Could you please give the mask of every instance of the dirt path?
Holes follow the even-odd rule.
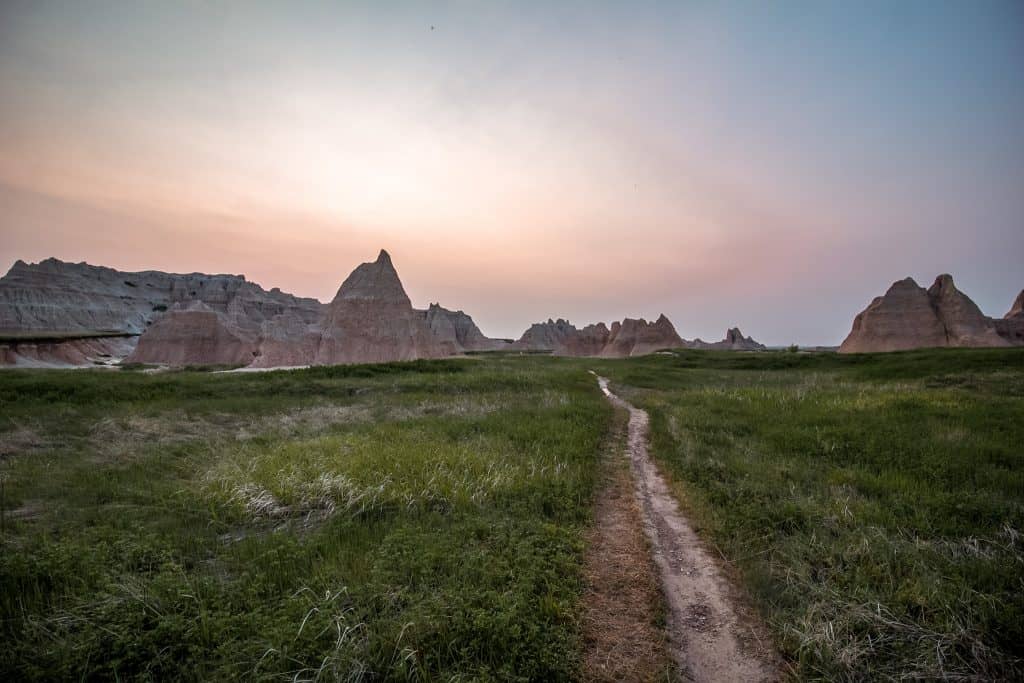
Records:
[[[621,456],[626,447],[628,414],[623,408],[615,411],[613,426],[603,446],[599,466],[600,481],[595,503],[594,525],[588,532],[584,572],[586,584],[582,625],[584,640],[583,680],[592,683],[618,682],[655,683],[670,680],[673,664],[667,635],[662,626],[664,611],[657,569],[651,557],[649,546],[644,533],[641,510],[633,493],[629,461]]]
[[[611,393],[606,378],[598,377],[599,386],[613,404],[629,411],[627,454],[632,464],[635,491],[642,513],[644,527],[652,547],[668,609],[668,625],[672,653],[685,678],[695,681],[773,681],[779,679],[779,666],[762,624],[735,598],[737,592],[704,547],[683,514],[648,453],[648,414]]]

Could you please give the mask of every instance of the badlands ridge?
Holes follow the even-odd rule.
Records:
[[[107,268],[48,259],[36,265],[18,261],[0,281],[0,365],[52,367],[131,362],[166,365],[232,365],[259,368],[394,361],[446,357],[476,351],[550,352],[557,355],[623,357],[694,344],[702,348],[757,349],[765,348],[733,328],[721,343],[685,342],[664,315],[654,322],[627,318],[608,327],[603,323],[578,329],[563,319],[534,325],[517,341],[486,338],[468,314],[432,304],[425,310],[413,308],[388,253],[382,250],[375,261],[359,265],[345,280],[330,304],[262,288],[239,275],[171,274],[155,271],[129,273]]]
[[[621,358],[675,348],[752,351],[766,348],[732,327],[718,343],[682,339],[664,314],[652,322],[629,318],[607,325],[599,323],[578,328],[562,318],[532,325],[517,341],[487,338],[466,313],[431,304],[426,310],[414,309],[388,253],[382,250],[375,261],[359,265],[344,281],[330,304],[291,295],[274,288],[268,291],[240,275],[170,274],[157,271],[130,272],[49,258],[36,265],[18,261],[0,281],[0,366],[60,367],[127,362],[166,365],[227,365],[260,368],[394,361],[445,357],[480,351],[546,352],[557,355]],[[888,351],[935,346],[1024,346],[1024,291],[1004,319],[989,318],[943,274],[927,291],[908,278],[898,282],[857,316],[840,352]]]

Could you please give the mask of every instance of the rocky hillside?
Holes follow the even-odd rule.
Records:
[[[938,347],[1001,347],[1024,344],[1024,317],[1021,313],[1022,295],[1003,319],[993,319],[984,315],[975,303],[965,294],[956,288],[951,275],[943,274],[926,290],[909,277],[893,283],[883,296],[875,298],[866,309],[855,317],[851,331],[839,349],[839,353],[879,352]]]
[[[467,314],[432,304],[428,310],[414,310],[387,252],[381,251],[376,261],[358,266],[343,283],[329,305],[274,290],[267,291],[239,275],[170,274],[157,271],[127,272],[82,263],[76,264],[49,259],[37,264],[16,263],[0,283],[0,365],[61,366],[114,363],[123,358],[133,362],[174,365],[199,364],[251,365],[260,367],[385,361],[443,357],[470,351],[493,350],[508,346],[504,341],[487,339]]]
[[[667,317],[662,314],[655,322],[648,322],[643,319],[626,318],[621,322],[613,322],[610,328],[603,323],[594,324],[578,329],[567,320],[559,319],[533,324],[511,348],[526,351],[547,351],[556,355],[575,356],[624,357],[648,354],[658,350],[683,347],[684,343]]]
[[[140,334],[163,312],[175,305],[201,301],[216,311],[258,323],[280,313],[291,311],[305,317],[317,317],[321,304],[314,299],[298,298],[275,289],[268,292],[240,275],[172,274],[158,271],[126,272],[84,263],[69,263],[51,258],[36,264],[28,264],[19,260],[0,281],[0,336],[55,335]]]
[[[765,350],[765,346],[748,337],[744,337],[738,328],[728,329],[725,339],[719,342],[710,343],[697,339],[691,342],[681,338],[668,318],[663,314],[655,321],[627,318],[620,322],[613,322],[610,328],[602,322],[578,329],[567,320],[558,319],[532,325],[511,348],[524,351],[546,351],[555,355],[621,358],[648,354],[667,349],[683,348],[746,351]]]
[[[243,327],[230,317],[196,309],[174,310],[141,337],[138,348],[128,360],[177,365],[195,363],[241,364],[261,368],[395,361],[445,357],[471,350],[488,350],[499,343],[484,336],[469,316],[460,311],[454,312],[435,304],[425,311],[414,309],[388,253],[382,249],[375,261],[361,264],[345,279],[332,301],[313,320],[289,310],[262,321],[257,329]]]
[[[748,351],[756,351],[765,350],[766,346],[758,342],[751,337],[745,337],[737,326],[727,330],[724,340],[716,342],[705,342],[699,338],[687,343],[688,348],[715,350]]]

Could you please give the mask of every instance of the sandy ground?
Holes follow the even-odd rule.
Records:
[[[653,683],[670,679],[673,668],[667,635],[662,626],[664,611],[657,568],[651,556],[643,525],[641,509],[633,492],[630,463],[621,456],[626,446],[628,413],[621,409],[616,411],[613,428],[602,449],[600,464],[600,484],[596,498],[594,526],[587,533],[587,551],[584,568],[586,587],[582,625],[584,640],[583,680],[594,683],[620,682]]]
[[[626,453],[632,464],[635,493],[642,512],[643,522],[659,572],[668,611],[668,627],[672,653],[684,677],[696,682],[757,681],[774,681],[780,678],[779,660],[761,623],[738,598],[740,594],[705,548],[682,512],[648,453],[648,414],[624,401],[609,390],[607,378],[598,377],[600,387],[613,404],[630,412]]]

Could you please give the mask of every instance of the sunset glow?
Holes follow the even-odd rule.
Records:
[[[14,3],[0,7],[0,268],[53,256],[119,268],[242,273],[263,285],[327,301],[353,266],[388,248],[417,307],[435,301],[468,311],[489,336],[516,337],[533,321],[562,316],[579,323],[667,313],[685,338],[719,339],[734,324],[768,344],[836,344],[846,335],[852,315],[892,281],[910,275],[922,282],[949,271],[989,315],[1002,315],[1022,285],[1020,259],[1024,252],[1024,13],[1020,3],[884,3],[868,12],[861,3],[753,6],[710,3],[450,3],[438,8],[412,3]]]

